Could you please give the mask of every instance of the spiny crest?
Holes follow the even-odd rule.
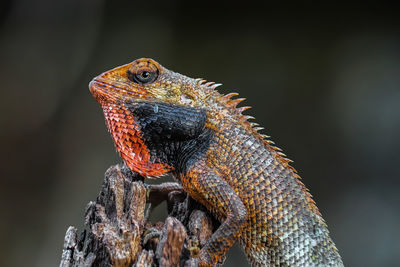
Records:
[[[216,91],[208,95],[208,97],[213,96],[221,103],[232,110],[235,113],[239,115],[241,121],[245,122],[246,121],[250,119],[253,119],[254,117],[246,115],[244,115],[241,113],[251,108],[250,106],[239,107],[238,109],[237,105],[240,103],[245,100],[245,98],[241,98],[233,99],[232,98],[238,95],[240,95],[239,94],[235,92],[226,94],[227,95],[221,95]],[[222,85],[221,83],[209,82],[207,80],[200,78],[196,78],[198,79],[195,79],[196,84],[212,91],[213,91],[218,87]]]
[[[287,157],[282,151],[279,147],[275,146],[275,144],[270,138],[270,136],[258,132],[264,129],[264,127],[260,127],[258,123],[254,122],[249,122],[250,119],[254,119],[254,117],[247,115],[243,115],[242,112],[251,108],[251,107],[247,106],[241,107],[237,107],[238,104],[245,100],[245,98],[232,99],[232,97],[237,96],[239,93],[230,93],[225,95],[221,96],[220,101],[226,104],[226,106],[232,109],[238,113],[240,117],[239,117],[242,122],[249,125],[252,130],[272,149],[275,151],[278,156],[293,172],[297,174],[297,171],[289,164],[294,161],[287,158]],[[295,177],[300,178],[298,175]]]
[[[239,95],[238,93],[234,92],[230,93],[227,94],[222,96],[221,99],[221,100],[225,102],[230,101],[232,97]]]
[[[251,122],[248,121],[254,119],[254,117],[249,115],[243,115],[242,113],[247,110],[251,108],[250,106],[237,107],[237,105],[245,100],[245,98],[241,98],[231,99],[240,94],[234,92],[223,95],[218,94],[218,98],[219,102],[223,104],[230,109],[239,116],[239,119],[241,122],[250,126],[249,128],[253,130],[270,148],[274,150],[280,159],[285,163],[286,163],[289,168],[293,170],[293,172],[297,174],[297,171],[289,164],[294,161],[287,158],[280,148],[276,147],[274,141],[270,140],[270,136],[264,134],[258,133],[265,128],[263,127],[259,127],[259,123]],[[195,79],[198,85],[200,85],[212,90],[213,90],[217,87],[223,85],[219,83],[209,82],[201,78],[197,78],[199,79]],[[295,177],[300,178],[298,175]]]
[[[221,83],[209,82],[207,80],[200,78],[199,78],[195,79],[195,80],[198,85],[204,86],[209,89],[213,90],[218,87],[222,85]]]
[[[248,124],[248,120],[253,119],[254,119],[254,117],[249,115],[243,115],[242,113],[247,110],[251,108],[250,106],[237,107],[238,105],[239,104],[245,100],[245,98],[241,98],[233,99],[232,98],[239,95],[238,93],[234,92],[233,92],[223,95],[215,91],[217,93],[213,94],[209,94],[212,95],[216,97],[217,101],[224,105],[230,109],[235,113],[239,115],[239,120],[242,122],[247,122]],[[204,79],[200,78],[195,79],[195,80],[197,84],[202,86],[208,89],[214,90],[216,88],[222,85],[223,84],[213,82],[209,82]]]

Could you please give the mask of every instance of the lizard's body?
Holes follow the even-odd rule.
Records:
[[[151,59],[141,59],[102,74],[93,80],[90,87],[92,93],[103,108],[108,126],[120,155],[131,169],[145,176],[159,176],[170,171],[192,198],[203,204],[221,221],[221,225],[200,252],[198,260],[201,265],[211,265],[219,261],[237,239],[240,243],[253,266],[342,266],[343,264],[336,248],[329,235],[326,225],[309,193],[283,154],[258,132],[242,113],[246,108],[236,108],[241,99],[230,99],[236,94],[222,95],[213,89],[219,85],[198,79],[192,79],[166,69]]]

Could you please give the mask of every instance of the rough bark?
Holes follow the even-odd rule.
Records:
[[[196,257],[201,248],[217,227],[217,223],[205,209],[185,194],[180,186],[174,183],[168,183],[160,185],[147,185],[143,183],[143,177],[130,171],[125,165],[120,164],[110,167],[105,174],[103,185],[96,202],[90,202],[86,208],[85,223],[87,228],[79,236],[77,228],[70,226],[66,232],[60,266],[64,267],[81,266],[184,266],[191,257]],[[153,223],[147,220],[146,203],[149,211],[164,200],[167,201],[168,216],[165,221]]]

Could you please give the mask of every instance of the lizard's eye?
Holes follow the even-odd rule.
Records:
[[[134,61],[130,67],[127,72],[127,76],[130,81],[140,84],[145,85],[143,84],[148,84],[154,82],[158,77],[160,72],[157,63],[150,59],[140,59],[135,61]]]
[[[150,70],[139,70],[135,73],[134,73],[129,70],[128,71],[128,79],[134,82],[141,84],[147,84],[155,81],[158,75],[158,73],[154,71]]]
[[[140,79],[143,79],[144,80],[149,78],[151,74],[149,73],[151,72],[145,71],[141,72],[139,75]]]

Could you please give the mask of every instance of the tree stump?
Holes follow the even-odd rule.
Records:
[[[103,185],[96,202],[90,202],[86,208],[85,223],[87,228],[79,236],[77,228],[70,226],[66,232],[60,266],[64,267],[81,266],[183,266],[192,257],[196,257],[201,248],[207,241],[218,226],[218,222],[207,212],[205,208],[189,197],[177,183],[166,183],[159,185],[147,185],[143,183],[143,177],[136,173],[132,173],[125,165],[120,164],[111,167],[106,171]],[[168,216],[164,222],[151,223],[148,218],[149,211],[163,201],[167,201]]]

